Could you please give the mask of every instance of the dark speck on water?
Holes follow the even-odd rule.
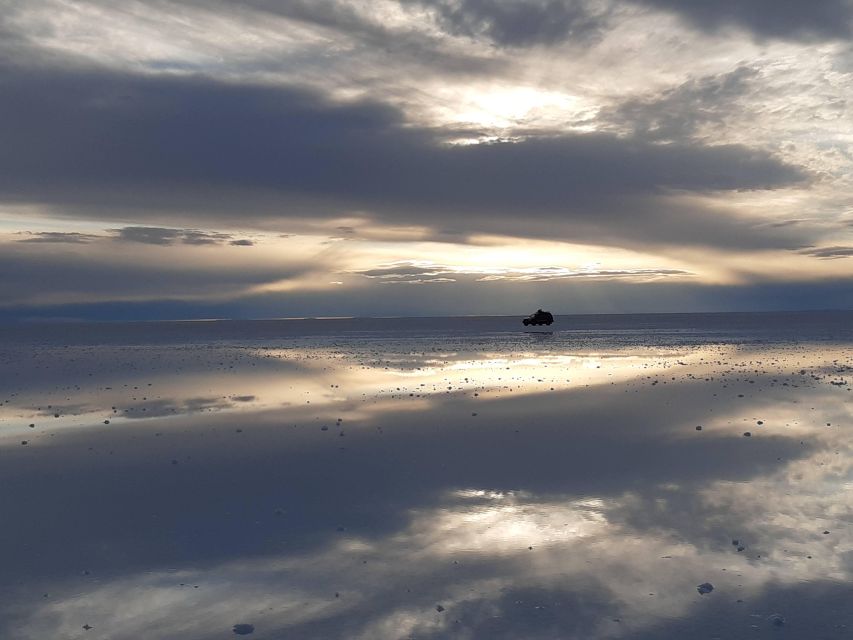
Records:
[[[239,635],[248,635],[253,633],[255,629],[254,625],[245,623],[241,623],[233,625],[233,633]]]
[[[781,614],[775,613],[770,615],[767,619],[770,624],[777,627],[782,627],[785,623],[785,618]]]

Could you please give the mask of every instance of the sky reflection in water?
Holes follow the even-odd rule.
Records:
[[[849,343],[610,344],[578,345],[555,333],[510,341],[492,335],[434,338],[340,340],[326,337],[258,343],[3,346],[0,367],[0,504],[7,517],[0,533],[0,636],[14,638],[225,638],[237,623],[251,623],[256,638],[535,638],[848,637],[853,627],[851,518],[851,351]],[[708,581],[715,589],[703,596],[696,587]]]

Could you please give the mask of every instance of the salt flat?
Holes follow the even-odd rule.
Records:
[[[853,630],[853,483],[853,312],[805,314],[735,314],[559,317],[551,330],[523,329],[518,318],[372,319],[8,326],[0,334],[0,594],[0,637],[27,640],[58,638],[112,639],[320,638],[849,638]]]

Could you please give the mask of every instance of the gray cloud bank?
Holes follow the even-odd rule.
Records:
[[[408,261],[396,263],[360,271],[353,273],[378,281],[383,284],[415,284],[456,282],[458,278],[471,279],[477,282],[546,282],[564,280],[613,280],[652,281],[664,278],[692,276],[689,271],[670,269],[601,269],[595,268],[573,269],[557,266],[546,266],[523,269],[466,267]]]
[[[532,137],[516,142],[455,146],[443,143],[457,131],[438,132],[406,125],[400,113],[385,104],[368,101],[337,103],[306,89],[219,82],[203,76],[162,77],[122,74],[93,69],[56,70],[4,67],[4,90],[0,102],[0,197],[8,200],[39,201],[109,219],[117,207],[146,212],[180,211],[249,222],[254,218],[279,219],[291,215],[336,216],[363,210],[387,223],[413,224],[461,234],[492,231],[530,235],[552,235],[556,229],[567,237],[601,240],[616,236],[630,243],[719,244],[729,246],[797,246],[785,232],[751,232],[750,225],[714,211],[691,210],[672,201],[670,194],[780,188],[804,183],[807,174],[763,151],[737,145],[655,144],[644,136],[597,133]],[[147,231],[136,239],[161,242],[168,239]],[[183,236],[183,242],[206,242],[212,238]]]
[[[853,246],[831,246],[827,247],[811,247],[800,251],[800,253],[822,259],[832,259],[853,257]]]
[[[739,26],[761,37],[812,40],[850,38],[853,24],[853,4],[848,0],[741,0],[632,0],[644,5],[673,12],[684,18],[693,26],[702,30],[715,30],[728,26]]]
[[[193,229],[178,229],[154,227],[131,226],[109,230],[110,235],[86,234],[75,232],[23,232],[17,235],[24,236],[17,242],[22,243],[55,244],[88,244],[95,241],[107,239],[122,242],[126,242],[165,246],[177,244],[194,245],[217,245],[228,244],[234,246],[254,246],[254,241],[247,239],[235,239],[233,235],[228,233],[204,231]]]
[[[479,39],[486,38],[501,46],[523,46],[555,44],[570,39],[581,41],[596,37],[606,26],[607,11],[593,3],[574,0],[511,0],[507,1],[485,0],[420,0],[419,4],[433,10],[440,26],[450,33]]]
[[[613,15],[621,7],[633,5],[639,7],[671,13],[683,19],[685,23],[701,31],[717,31],[727,27],[739,27],[758,37],[812,41],[850,38],[853,32],[853,4],[848,0],[814,0],[807,2],[791,0],[632,0],[624,3],[581,0],[414,0],[419,4],[432,10],[440,26],[449,33],[477,38],[486,38],[498,45],[510,47],[552,45],[569,41],[581,44],[595,38],[610,26]]]
[[[737,27],[763,39],[769,38],[812,41],[849,38],[853,22],[853,4],[848,0],[715,0],[537,0],[399,0],[400,7],[407,10],[418,9],[427,11],[419,18],[431,20],[431,26],[446,34],[488,41],[500,46],[513,47],[546,46],[572,41],[583,43],[611,26],[614,15],[629,7],[676,15],[690,27],[711,33],[729,27]],[[376,45],[422,48],[430,40],[417,31],[388,28],[367,6],[346,0],[239,0],[231,2],[200,0],[177,2],[173,0],[148,0],[153,10],[174,10],[175,6],[190,4],[230,15],[247,11],[281,16],[357,36]]]
[[[310,273],[313,267],[309,264],[232,265],[225,260],[217,262],[194,262],[189,259],[164,260],[163,254],[146,260],[129,260],[121,255],[119,246],[110,251],[108,246],[89,245],[81,252],[75,245],[63,250],[58,246],[48,251],[36,252],[15,245],[1,245],[0,260],[0,307],[80,303],[109,300],[200,299],[213,300],[232,299],[243,295],[253,286],[291,279]]]
[[[70,244],[87,244],[101,237],[94,234],[87,234],[76,232],[26,232],[21,234],[23,237],[17,242],[26,243],[51,244],[57,244],[61,243]]]
[[[514,46],[553,44],[567,40],[583,40],[599,33],[607,27],[610,15],[620,4],[576,0],[420,0],[421,4],[434,8],[441,24],[451,33],[491,38],[496,44]],[[693,27],[703,31],[714,31],[733,26],[746,30],[758,37],[801,40],[845,39],[853,35],[853,4],[848,0],[812,0],[805,2],[794,0],[630,0],[627,4],[673,13]]]
[[[134,226],[114,230],[117,239],[125,241],[159,245],[170,245],[178,242],[189,245],[217,245],[226,243],[236,246],[253,246],[252,242],[248,240],[235,240],[231,234],[216,232],[201,231],[192,229],[176,229]]]
[[[751,86],[759,75],[756,69],[744,64],[728,73],[692,79],[678,86],[644,98],[629,98],[611,110],[607,109],[598,115],[601,120],[621,130],[625,130],[638,137],[654,141],[669,142],[686,141],[694,137],[702,127],[724,125],[726,119],[736,108],[737,100],[755,88]]]

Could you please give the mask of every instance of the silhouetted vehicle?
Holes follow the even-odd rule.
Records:
[[[550,312],[540,309],[533,314],[523,319],[523,323],[525,326],[534,325],[551,325],[554,320],[553,316]]]

